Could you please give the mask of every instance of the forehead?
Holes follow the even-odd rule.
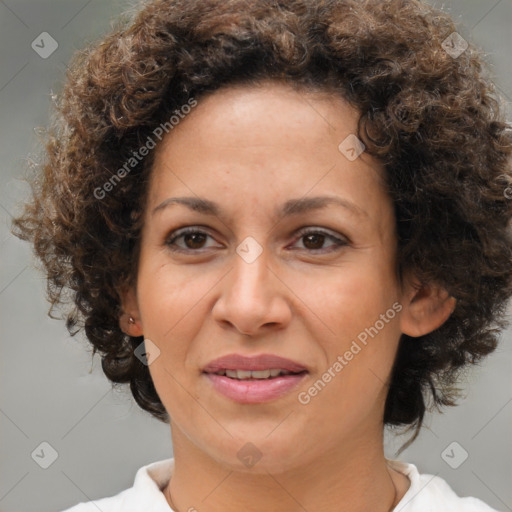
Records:
[[[290,199],[304,196],[337,195],[349,196],[357,208],[372,203],[374,207],[387,198],[384,189],[382,166],[365,153],[352,160],[342,150],[355,138],[359,116],[358,112],[341,97],[333,93],[298,91],[285,84],[265,83],[257,87],[238,86],[222,89],[199,100],[194,110],[180,121],[165,138],[157,150],[151,181],[149,206],[151,210],[170,196],[195,196],[214,199],[240,212],[245,209],[272,209]]]
[[[325,142],[337,142],[340,136],[356,133],[360,113],[337,93],[318,90],[298,89],[286,83],[271,81],[264,81],[256,85],[238,85],[226,87],[200,98],[197,107],[174,127],[160,148],[159,154],[171,140],[175,144],[185,136],[185,125],[189,130],[194,130],[193,137],[204,146],[211,144],[234,148],[238,146],[248,149],[260,145],[278,145],[285,151],[290,145],[295,152],[300,149],[295,145],[298,139],[319,144],[319,152]]]

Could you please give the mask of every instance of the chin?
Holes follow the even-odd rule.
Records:
[[[258,435],[226,440],[220,448],[212,456],[229,470],[251,474],[277,474],[285,472],[303,464],[304,453],[303,449],[297,450],[298,446],[304,448],[304,443],[286,436],[262,435],[260,430]]]

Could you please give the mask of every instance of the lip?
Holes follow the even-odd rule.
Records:
[[[216,359],[207,364],[202,371],[209,374],[224,370],[238,370],[254,371],[270,369],[281,369],[296,373],[299,372],[307,371],[306,367],[292,360],[271,354],[262,354],[255,356],[244,356],[240,354],[230,354]]]
[[[249,357],[238,354],[231,354],[211,361],[203,370],[203,374],[208,380],[216,391],[235,402],[246,404],[254,404],[267,402],[278,399],[293,390],[308,375],[308,369],[304,366],[289,359],[270,354],[264,354]],[[281,369],[296,373],[265,379],[256,379],[238,380],[214,373],[223,370],[238,370],[254,371],[270,369]]]

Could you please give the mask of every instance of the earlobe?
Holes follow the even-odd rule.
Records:
[[[119,319],[119,325],[122,331],[130,336],[136,337],[143,336],[143,332],[141,324],[139,319],[135,318],[128,313],[123,313]]]
[[[119,290],[119,294],[122,310],[123,311],[119,319],[119,326],[124,333],[134,337],[138,337],[143,335],[143,331],[140,319],[140,316],[134,287],[124,287]]]
[[[425,335],[435,330],[445,323],[454,311],[456,304],[456,299],[450,295],[448,291],[440,285],[434,284],[420,284],[416,281],[410,285],[407,291],[404,295],[403,309],[400,320],[402,333],[412,337],[417,337]]]

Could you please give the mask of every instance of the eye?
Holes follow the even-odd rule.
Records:
[[[298,232],[298,240],[304,240],[303,242],[304,249],[311,251],[319,251],[328,252],[322,247],[326,239],[332,240],[335,243],[329,247],[329,252],[337,248],[349,245],[349,243],[346,239],[342,239],[324,230],[318,229],[305,228]]]
[[[172,251],[181,252],[200,252],[198,251],[209,247],[204,245],[208,238],[212,238],[209,234],[195,227],[188,227],[173,232],[167,240],[166,244]],[[311,252],[316,251],[327,252],[323,246],[327,238],[334,243],[328,249],[329,252],[337,248],[349,245],[349,242],[345,239],[341,239],[326,231],[319,229],[304,228],[297,233],[299,240],[304,239],[303,248],[298,248]],[[184,246],[176,243],[182,238]]]
[[[196,227],[190,227],[188,228],[184,228],[173,232],[166,242],[166,245],[173,251],[182,252],[186,252],[189,250],[196,251],[205,248],[204,243],[207,238],[212,236]],[[176,241],[183,238],[184,247],[176,244]]]

